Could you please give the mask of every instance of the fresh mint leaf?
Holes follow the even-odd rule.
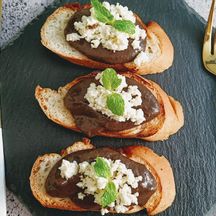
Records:
[[[124,32],[130,34],[134,34],[135,32],[135,25],[129,20],[115,20],[112,25],[113,27],[122,32]]]
[[[113,93],[109,95],[108,94],[107,100],[106,102],[107,106],[112,113],[116,115],[121,116],[124,114],[124,108],[125,104],[123,99],[121,95],[117,93]]]
[[[118,88],[122,81],[123,80],[119,79],[115,70],[111,68],[109,68],[105,69],[102,73],[102,81],[104,88],[108,89],[109,90],[114,90]]]
[[[114,22],[114,18],[112,14],[106,9],[99,0],[91,0],[91,3],[94,8],[95,14],[96,19],[101,22],[108,24],[112,24]]]
[[[114,28],[122,32],[123,32],[130,34],[134,34],[135,32],[135,25],[129,20],[115,20],[114,17],[106,7],[104,7],[102,3],[98,0],[91,0],[91,3],[94,8],[95,16],[97,20],[106,24],[112,25]]]
[[[95,165],[94,163],[94,168],[96,175],[100,177],[109,178],[111,175],[110,168],[106,161],[102,158],[101,157],[97,157],[96,160]]]
[[[103,208],[107,206],[116,200],[117,196],[117,190],[115,184],[112,182],[110,182],[106,185],[105,190],[101,198],[101,204]]]

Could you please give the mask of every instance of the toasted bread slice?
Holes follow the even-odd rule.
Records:
[[[149,22],[146,26],[139,17],[135,15],[147,33],[147,52],[153,53],[150,58],[148,62],[143,62],[139,67],[132,62],[121,64],[108,64],[96,61],[89,58],[74,48],[69,45],[65,38],[64,34],[64,30],[69,20],[78,9],[83,8],[89,8],[91,5],[80,5],[76,3],[72,3],[59,8],[55,12],[48,17],[41,30],[41,43],[47,48],[61,57],[75,64],[81,65],[86,67],[98,69],[103,69],[111,67],[119,71],[133,71],[139,74],[150,74],[162,72],[167,69],[172,65],[174,56],[174,49],[171,42],[169,38],[162,28],[158,24],[154,22]]]
[[[125,213],[134,213],[146,208],[149,215],[154,215],[165,210],[171,205],[174,200],[176,192],[174,178],[171,166],[166,158],[158,155],[148,148],[141,146],[128,146],[130,147],[125,147],[120,150],[124,155],[137,162],[145,165],[149,171],[153,174],[157,182],[157,190],[151,197],[147,203],[143,206],[136,206],[132,209]],[[30,185],[32,192],[34,196],[44,207],[60,209],[64,210],[81,211],[92,211],[90,210],[82,209],[74,203],[68,198],[59,198],[50,196],[46,193],[45,186],[45,182],[48,175],[50,171],[57,161],[58,161],[64,156],[73,152],[94,148],[94,147],[87,138],[81,142],[77,142],[72,145],[65,150],[63,150],[61,154],[52,153],[48,154],[38,157],[33,166],[30,177]],[[128,154],[124,152],[130,152]]]
[[[150,121],[134,127],[130,129],[121,131],[108,131],[98,132],[97,136],[98,135],[111,137],[128,138],[138,138],[146,140],[151,141],[165,140],[171,135],[175,133],[183,126],[184,122],[183,110],[180,103],[169,96],[155,83],[144,78],[138,75],[127,72],[122,73],[122,75],[133,79],[145,86],[152,92],[158,101],[160,105],[160,114],[156,117]],[[35,92],[35,96],[38,101],[40,106],[47,117],[56,123],[72,130],[80,131],[76,125],[73,117],[69,110],[65,107],[63,99],[70,88],[77,83],[89,77],[95,76],[97,73],[91,73],[91,74],[84,76],[78,78],[64,86],[59,88],[58,91],[53,90],[37,86]]]

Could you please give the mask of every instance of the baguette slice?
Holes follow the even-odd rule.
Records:
[[[174,56],[174,49],[172,44],[169,38],[162,28],[158,24],[154,22],[148,22],[147,27],[135,13],[135,15],[142,25],[142,26],[147,32],[147,49],[150,53],[154,53],[150,56],[152,56],[148,62],[143,62],[139,67],[132,62],[121,64],[108,64],[96,61],[89,58],[74,48],[71,47],[65,39],[64,30],[68,22],[71,17],[78,9],[85,8],[89,8],[91,5],[82,5],[75,3],[71,3],[59,8],[52,14],[48,17],[41,30],[41,43],[47,48],[61,57],[75,64],[81,65],[89,68],[102,69],[106,68],[111,67],[119,71],[125,71],[130,70],[142,75],[146,74],[150,74],[162,72],[167,69],[172,65]]]
[[[121,131],[108,131],[98,132],[97,136],[98,135],[103,136],[125,138],[138,138],[143,139],[148,141],[152,141],[165,140],[171,135],[175,133],[183,126],[184,122],[183,110],[180,103],[169,96],[155,83],[140,76],[139,75],[127,72],[121,74],[133,79],[145,86],[152,92],[157,99],[160,105],[160,114],[156,117],[150,121],[134,127],[130,129]],[[58,91],[52,90],[48,88],[44,88],[37,86],[35,90],[35,96],[38,101],[41,108],[48,118],[54,122],[66,128],[76,131],[80,131],[76,125],[73,117],[69,110],[65,107],[63,99],[70,88],[77,83],[89,77],[94,77],[98,73],[94,72],[88,75],[82,76],[77,78],[73,81],[64,86],[59,88]]]
[[[126,212],[127,214],[137,212],[141,210],[146,209],[149,215],[154,215],[163,211],[169,207],[174,200],[176,192],[175,189],[175,185],[173,173],[170,164],[166,158],[158,155],[148,148],[143,146],[128,146],[118,150],[126,156],[132,160],[145,165],[149,171],[153,174],[157,182],[157,190],[151,197],[147,203],[143,206],[135,206],[133,209]],[[50,171],[55,164],[63,157],[73,152],[95,148],[88,139],[84,138],[82,142],[77,142],[72,145],[66,149],[60,154],[53,153],[44,155],[38,157],[33,166],[30,177],[30,185],[32,192],[34,196],[44,207],[53,208],[64,210],[81,211],[92,211],[90,210],[82,209],[74,203],[68,198],[59,198],[50,196],[46,193],[45,186],[45,182]],[[128,152],[128,154],[124,152]]]

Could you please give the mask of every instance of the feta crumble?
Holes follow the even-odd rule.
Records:
[[[124,101],[125,105],[125,107],[124,112],[122,116],[119,116],[114,114],[108,109],[106,101],[107,100],[107,96],[114,93],[110,90],[105,89],[102,85],[102,73],[98,73],[95,79],[99,81],[101,85],[96,85],[95,83],[91,83],[87,90],[87,94],[83,97],[89,102],[89,106],[95,110],[111,118],[112,119],[120,122],[131,121],[136,125],[138,125],[142,123],[145,119],[144,113],[142,109],[136,107],[141,105],[142,103],[142,97],[141,93],[138,88],[138,86],[132,85],[127,85],[126,81],[126,77],[119,74],[117,75],[120,80],[121,78],[121,83],[117,89],[116,88],[115,92],[121,95]],[[123,89],[127,88],[127,90]]]
[[[78,173],[78,165],[76,161],[72,162],[70,162],[66,160],[63,159],[62,162],[61,166],[59,168],[61,177],[67,179],[67,180]]]
[[[66,36],[66,40],[69,41],[76,41],[80,40],[80,35],[76,33],[70,33],[72,34],[67,34]]]
[[[97,48],[101,44],[104,48],[115,51],[119,51],[126,50],[128,47],[129,39],[133,39],[132,46],[134,50],[140,50],[141,48],[140,44],[140,40],[144,40],[146,37],[146,32],[143,28],[142,30],[137,24],[135,28],[135,32],[133,35],[123,32],[117,30],[112,26],[99,21],[95,17],[95,13],[94,8],[90,8],[91,16],[82,16],[81,22],[75,22],[74,25],[75,28],[79,34],[75,33],[68,34],[66,37],[66,41],[76,41],[84,38],[87,42],[91,43],[91,48]],[[123,6],[118,3],[115,5],[108,2],[102,2],[103,6],[107,8],[116,20],[129,20],[136,25],[136,18],[132,12],[128,8]]]
[[[115,210],[118,213],[123,213],[129,210],[129,206],[133,205],[138,205],[138,199],[139,193],[137,192],[133,193],[132,190],[138,188],[138,183],[142,184],[143,179],[142,176],[135,176],[132,170],[127,168],[120,160],[113,160],[105,158],[101,158],[106,161],[110,169],[111,173],[109,180],[105,178],[97,176],[95,172],[93,166],[94,168],[95,161],[90,163],[86,161],[78,164],[76,161],[70,162],[63,159],[61,167],[68,167],[76,165],[76,174],[80,173],[80,182],[77,183],[77,186],[81,188],[85,192],[78,192],[78,199],[82,200],[88,195],[94,195],[94,202],[100,205],[102,194],[103,196],[103,189],[106,187],[107,183],[111,181],[115,184],[118,194],[118,195],[115,201],[111,203],[108,207],[101,209],[101,214],[103,215],[107,213],[111,210]],[[73,176],[75,172],[74,173],[74,169],[67,170],[67,175],[63,175],[62,177],[68,179],[68,176]]]
[[[139,53],[134,60],[134,63],[138,66],[142,66],[140,65],[144,62],[148,62],[150,60],[148,54],[142,51],[142,52]]]
[[[102,208],[101,211],[101,215],[105,215],[105,214],[109,213],[108,209]]]
[[[84,199],[86,195],[85,194],[80,192],[79,194],[78,192],[78,199],[83,200]]]

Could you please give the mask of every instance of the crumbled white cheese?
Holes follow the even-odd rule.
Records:
[[[78,192],[78,199],[84,200],[82,199],[84,199],[86,195],[85,194],[80,192],[79,194]]]
[[[113,202],[109,204],[108,207],[113,208],[115,206],[115,202]]]
[[[79,163],[79,171],[80,173],[84,173],[86,170],[89,164],[87,161],[83,161],[85,162]]]
[[[68,179],[77,174],[78,172],[78,165],[76,161],[70,162],[66,160],[63,159],[62,162],[61,166],[59,168],[61,177],[67,179]]]
[[[76,33],[67,34],[66,39],[68,41],[76,41],[84,38],[87,42],[91,43],[91,48],[97,48],[101,43],[104,48],[115,51],[119,51],[126,50],[128,47],[129,39],[133,39],[132,46],[135,50],[140,50],[141,48],[140,44],[140,40],[144,40],[146,37],[146,30],[142,29],[137,25],[136,25],[135,30],[135,34],[131,35],[127,33],[116,30],[113,26],[109,25],[99,21],[95,17],[95,13],[94,8],[90,8],[91,16],[82,16],[81,22],[74,22],[74,26],[79,35]],[[115,5],[107,2],[103,2],[103,5],[109,10],[116,20],[129,20],[133,23],[136,23],[136,19],[132,11],[129,10],[128,7],[124,7],[118,3]]]
[[[136,107],[141,105],[142,103],[142,96],[137,86],[129,86],[127,85],[125,76],[118,74],[118,78],[122,80],[121,84],[119,86],[115,91],[117,93],[121,94],[125,104],[125,108],[124,112],[122,116],[119,116],[112,113],[108,108],[106,102],[108,94],[109,95],[113,92],[111,91],[106,89],[101,85],[96,85],[95,83],[91,83],[84,98],[89,102],[89,106],[95,110],[115,120],[120,122],[124,122],[129,120],[133,122],[137,125],[141,124],[145,119],[144,113],[142,109],[137,109]],[[94,79],[99,80],[100,84],[102,84],[102,73],[98,73]],[[127,90],[123,89],[127,88]]]
[[[66,40],[69,41],[76,41],[80,40],[80,35],[76,33],[71,33],[66,35]]]
[[[137,66],[141,66],[143,62],[148,62],[149,61],[149,57],[148,54],[142,51],[136,56],[135,60],[134,58],[134,62]]]
[[[139,195],[139,193],[137,192],[133,194],[132,195],[132,191],[131,187],[126,184],[125,183],[121,189],[119,189],[119,194],[118,194],[121,205],[126,206],[130,206],[132,203],[137,205],[138,204],[138,200],[137,198]],[[137,186],[136,189],[138,186],[137,184]]]
[[[140,50],[141,49],[140,42],[139,40],[134,40],[132,43],[132,44],[133,49],[137,50],[136,49]]]
[[[124,213],[129,210],[128,209],[126,206],[120,205],[116,205],[115,207],[115,211],[118,213]]]
[[[127,6],[123,6],[118,3],[115,4],[117,5],[111,4],[108,2],[104,2],[102,3],[104,7],[105,7],[109,10],[116,20],[120,20],[124,19],[125,20],[129,20],[133,23],[137,22],[136,21],[136,19],[132,11],[129,10]]]
[[[84,192],[87,194],[89,194],[94,195],[94,194],[97,190],[97,184],[95,180],[95,179],[92,178],[87,176],[87,177],[82,179],[83,184],[82,188],[86,188]]]
[[[101,215],[105,215],[105,214],[109,213],[108,209],[102,208],[101,211]]]
[[[91,41],[91,47],[93,48],[97,48],[100,44],[100,40],[96,39],[92,40]]]
[[[98,189],[104,189],[106,186],[108,182],[108,179],[102,177],[98,177],[97,180],[97,185]]]
[[[110,169],[111,175],[108,179],[102,177],[98,177],[94,171],[94,167],[95,161],[90,163],[86,161],[78,164],[76,161],[70,162],[64,159],[62,161],[60,168],[62,177],[67,179],[79,173],[80,175],[80,181],[76,185],[84,191],[77,193],[78,199],[82,200],[88,195],[94,195],[94,202],[100,205],[102,196],[105,188],[109,181],[115,184],[117,192],[117,196],[116,200],[108,205],[108,207],[101,209],[101,214],[103,215],[109,212],[109,210],[114,210],[118,213],[124,213],[129,210],[130,205],[138,205],[138,199],[139,193],[137,192],[133,193],[132,190],[138,188],[138,184],[147,184],[151,183],[149,176],[146,175],[144,180],[147,182],[143,182],[143,176],[135,176],[132,170],[127,168],[125,164],[124,164],[119,160],[114,160],[108,159],[103,157],[102,159],[106,161]]]
[[[78,172],[82,174],[80,180],[76,185],[84,190],[84,195],[94,195],[94,203],[100,204],[101,200],[101,196],[103,195],[103,189],[107,186],[108,181],[112,181],[116,186],[118,193],[117,199],[108,206],[109,208],[113,208],[119,213],[123,213],[128,211],[128,206],[135,204],[136,206],[138,203],[138,198],[139,194],[138,192],[134,193],[132,192],[132,188],[134,189],[138,188],[138,183],[142,181],[142,176],[135,177],[133,171],[129,169],[119,160],[114,161],[110,159],[103,158],[107,163],[110,169],[111,173],[109,180],[105,178],[97,176],[94,171],[93,167],[95,162],[90,163],[86,162],[80,163],[78,167],[82,167]],[[104,215],[110,211],[106,208],[101,208],[101,214]],[[82,193],[78,194],[79,200],[84,198]],[[83,163],[85,168],[83,171]]]

